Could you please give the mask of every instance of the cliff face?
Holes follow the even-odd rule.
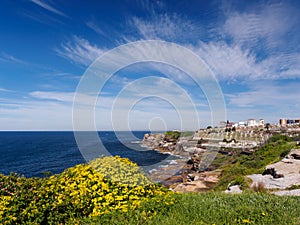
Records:
[[[189,155],[188,151],[185,151],[184,145],[182,141],[182,138],[170,138],[167,134],[163,134],[159,133],[160,134],[145,134],[143,140],[143,145],[144,145],[150,148],[155,149],[161,152],[168,152],[171,154],[185,156],[189,156]]]

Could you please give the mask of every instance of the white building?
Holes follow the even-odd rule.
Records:
[[[238,122],[238,126],[241,127],[245,127],[246,126],[246,122],[242,121],[240,122]]]
[[[247,122],[247,126],[251,127],[256,126],[257,126],[257,123],[255,119],[248,119]]]
[[[263,119],[259,119],[258,124],[258,126],[264,126],[264,120]]]

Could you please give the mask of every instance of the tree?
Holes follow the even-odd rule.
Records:
[[[270,125],[270,123],[266,123],[265,127],[267,130],[268,131],[269,131]]]

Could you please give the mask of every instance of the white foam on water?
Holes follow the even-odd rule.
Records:
[[[150,174],[159,170],[155,169],[152,169],[150,170],[149,171]]]
[[[169,164],[174,165],[178,164],[177,160],[171,160]]]

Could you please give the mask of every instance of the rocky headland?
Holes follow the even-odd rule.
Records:
[[[175,191],[182,192],[202,192],[209,191],[217,185],[222,175],[222,169],[213,163],[203,167],[203,157],[206,157],[210,147],[215,147],[215,152],[213,158],[218,154],[218,157],[224,155],[230,158],[235,158],[234,156],[239,156],[243,155],[251,157],[259,147],[264,144],[260,139],[254,144],[255,140],[243,140],[248,146],[237,144],[235,140],[232,143],[234,144],[224,147],[229,142],[222,137],[216,138],[205,137],[198,132],[187,135],[183,135],[176,131],[172,132],[151,134],[145,134],[142,144],[147,147],[160,152],[180,156],[180,161],[153,173],[153,176],[160,176],[167,175],[162,183],[166,186]],[[300,149],[294,149],[279,162],[268,165],[262,174],[254,174],[244,177],[252,181],[251,188],[261,185],[264,189],[272,191],[279,195],[300,195]],[[241,193],[240,185],[232,184],[228,184],[226,193]],[[260,137],[264,137],[264,141],[267,141],[266,136],[260,134]],[[233,163],[229,159],[228,164]],[[268,133],[268,137],[273,136]]]

